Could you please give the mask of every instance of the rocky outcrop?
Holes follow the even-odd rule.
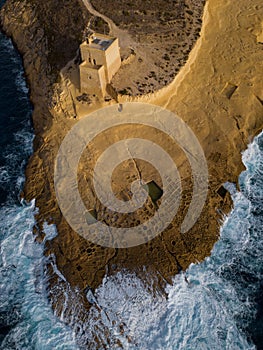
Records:
[[[134,271],[140,276],[158,276],[156,284],[167,283],[179,271],[188,267],[190,263],[200,261],[208,256],[219,235],[220,218],[231,208],[230,196],[223,194],[221,186],[225,181],[236,182],[239,174],[243,170],[240,153],[251,139],[263,126],[262,86],[260,75],[262,71],[262,45],[258,39],[258,33],[261,27],[262,12],[259,0],[243,0],[238,2],[226,2],[222,0],[208,0],[206,5],[201,36],[191,52],[187,62],[170,85],[155,93],[139,97],[136,101],[153,103],[177,113],[192,129],[203,147],[209,168],[209,187],[208,198],[200,219],[188,233],[181,236],[179,228],[191,201],[192,183],[191,172],[177,147],[166,139],[146,130],[144,136],[157,138],[161,146],[168,147],[174,159],[179,159],[183,190],[181,204],[177,216],[165,232],[146,244],[128,249],[103,248],[87,241],[72,230],[63,217],[58,207],[53,186],[54,161],[60,144],[64,137],[80,117],[76,102],[71,94],[70,82],[58,71],[70,61],[69,68],[73,71],[76,52],[90,15],[79,1],[22,1],[8,0],[1,12],[1,23],[6,33],[11,36],[22,54],[32,101],[34,105],[33,122],[36,135],[33,154],[27,168],[27,179],[24,194],[28,200],[35,198],[39,211],[36,229],[39,238],[43,235],[42,226],[44,222],[56,223],[58,236],[46,245],[46,253],[55,257],[57,266],[66,279],[62,284],[63,288],[58,288],[58,277],[53,268],[54,264],[49,266],[51,302],[59,315],[65,299],[63,289],[78,287],[77,292],[71,295],[67,305],[68,321],[76,299],[87,308],[88,304],[85,295],[88,287],[97,288],[106,272],[110,274],[124,268]],[[109,213],[102,208],[93,194],[89,174],[85,173],[79,183],[80,191],[88,187],[87,195],[83,192],[84,199],[98,209],[100,219],[107,222]],[[114,185],[122,189],[134,179],[139,168],[142,175],[153,171],[140,164],[132,164],[127,182],[117,177]],[[115,142],[128,131],[124,129],[97,140],[95,147],[98,155],[112,136]],[[86,114],[106,104],[104,100],[86,104],[82,95],[83,110]],[[81,162],[80,167],[91,169],[96,161],[95,157]],[[147,216],[139,213],[137,217],[131,219],[137,223]],[[133,128],[130,135],[139,136],[140,128]],[[98,0],[98,10],[103,11],[102,2]],[[152,208],[149,202],[147,215],[151,215]],[[78,316],[84,320],[86,313],[82,311]]]

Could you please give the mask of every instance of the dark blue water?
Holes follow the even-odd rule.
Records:
[[[62,316],[73,328],[66,327],[53,313],[47,300],[44,249],[43,244],[36,243],[32,231],[34,224],[34,203],[25,204],[19,202],[19,192],[23,185],[25,164],[32,151],[33,136],[30,121],[31,110],[20,58],[10,41],[0,34],[0,67],[4,67],[0,73],[0,203],[0,349],[5,350],[24,349],[69,350],[77,349],[76,338],[80,344],[89,343],[91,349],[95,347],[94,334],[104,343],[104,349],[121,349],[116,344],[123,344],[122,349],[190,350],[194,349],[221,350],[255,349],[255,342],[258,349],[262,349],[262,311],[263,243],[262,231],[263,221],[263,133],[254,140],[243,155],[243,161],[247,170],[240,175],[241,193],[232,188],[234,208],[230,215],[225,219],[221,229],[221,236],[210,257],[200,264],[191,265],[186,272],[188,284],[183,274],[175,277],[173,285],[167,288],[168,300],[161,295],[153,295],[136,276],[125,271],[114,276],[105,278],[102,284],[92,296],[96,305],[90,311],[88,320],[83,324]],[[45,225],[46,239],[51,239],[56,233],[54,227]],[[72,292],[68,283],[65,289],[65,311],[67,307],[67,295]],[[120,331],[120,325],[124,331]]]
[[[48,302],[46,290],[46,280],[44,270],[46,259],[44,255],[44,244],[36,244],[33,232],[35,207],[34,202],[27,204],[20,201],[19,194],[24,184],[24,172],[27,161],[32,152],[33,134],[31,124],[31,114],[32,110],[28,96],[28,90],[24,78],[21,59],[9,40],[0,32],[0,168],[0,300],[0,350],[41,349],[65,349],[72,350],[77,349],[71,330],[55,317]],[[47,239],[51,239],[56,233],[52,227],[46,226]]]
[[[31,111],[31,107],[28,96],[28,91],[23,74],[22,65],[20,58],[9,40],[6,39],[2,33],[0,33],[0,80],[0,130],[1,130],[0,145],[0,204],[4,203],[8,200],[16,200],[23,181],[23,172],[28,158],[32,150],[32,141],[33,137],[30,119]]]
[[[257,348],[262,350],[262,290],[263,268],[263,132],[248,146],[242,158],[247,170],[241,174],[239,179],[241,192],[237,191],[231,183],[227,186],[232,193],[234,208],[229,216],[225,218],[221,228],[219,241],[215,244],[210,257],[200,264],[192,264],[185,273],[175,276],[172,286],[167,286],[168,299],[160,295],[153,295],[136,275],[124,271],[115,276],[105,277],[103,283],[90,298],[94,300],[96,305],[91,310],[89,319],[82,327],[83,331],[80,339],[84,344],[87,339],[92,339],[92,333],[96,332],[98,336],[103,342],[106,349],[112,349],[117,340],[123,344],[124,349],[171,350],[192,350],[196,349],[217,350],[225,349],[232,350],[251,350]],[[104,326],[111,335],[111,344],[105,336],[106,332]],[[121,324],[125,332],[118,331]],[[95,343],[91,343],[91,348],[95,348]],[[104,328],[100,323],[103,318]]]

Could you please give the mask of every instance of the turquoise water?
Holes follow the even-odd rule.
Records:
[[[247,170],[240,175],[240,193],[228,183],[234,203],[234,209],[221,226],[221,236],[210,257],[200,264],[191,265],[185,274],[175,276],[173,286],[167,286],[167,298],[158,294],[153,297],[151,289],[133,274],[124,271],[114,276],[104,278],[102,285],[93,293],[87,291],[87,298],[93,305],[84,323],[76,322],[76,318],[67,316],[67,295],[76,295],[76,315],[78,311],[78,290],[71,290],[54,264],[54,268],[64,284],[65,304],[61,320],[54,315],[48,302],[45,269],[47,260],[44,256],[44,245],[35,242],[32,232],[34,224],[34,203],[26,204],[20,202],[18,195],[24,180],[23,174],[26,161],[32,150],[32,132],[30,124],[31,107],[28,101],[27,89],[23,77],[21,62],[10,41],[0,35],[0,68],[2,60],[7,68],[1,72],[0,92],[1,154],[0,182],[1,196],[0,221],[0,349],[62,349],[95,348],[94,335],[98,338],[103,349],[121,349],[141,349],[147,350],[158,349],[190,349],[230,349],[256,349],[253,342],[257,342],[257,349],[262,349],[262,306],[261,302],[263,263],[262,217],[263,185],[263,134],[259,135],[248,147],[242,158]],[[52,239],[56,233],[53,226],[45,226],[46,239]],[[63,321],[67,321],[71,327],[66,326]]]

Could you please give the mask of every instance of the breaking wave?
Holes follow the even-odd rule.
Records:
[[[102,284],[93,294],[91,290],[87,290],[87,299],[93,305],[85,322],[76,324],[76,319],[71,320],[65,316],[68,306],[66,296],[62,319],[70,323],[81,349],[89,343],[89,348],[95,348],[99,342],[101,349],[154,349],[158,350],[191,349],[238,349],[251,350],[256,348],[252,341],[255,335],[250,332],[258,316],[258,297],[261,293],[263,269],[263,241],[262,236],[263,218],[262,214],[263,202],[263,132],[251,143],[243,154],[243,161],[247,169],[239,176],[241,191],[237,191],[234,185],[229,183],[225,185],[231,193],[234,204],[233,210],[225,219],[220,231],[220,238],[213,248],[211,256],[201,263],[191,265],[186,272],[175,276],[172,285],[166,288],[167,298],[161,293],[153,292],[154,288],[140,279],[136,275],[126,271],[120,272],[113,276],[106,276]],[[71,294],[70,302],[76,298],[70,288],[65,288],[65,293]]]
[[[123,271],[113,276],[105,276],[102,285],[94,292],[87,290],[87,299],[93,305],[82,323],[76,321],[79,315],[67,317],[68,301],[75,298],[77,305],[79,296],[78,290],[72,290],[63,276],[58,270],[54,259],[52,266],[59,279],[68,287],[64,288],[65,302],[60,321],[54,314],[48,301],[47,282],[45,266],[53,257],[44,257],[44,242],[37,243],[33,234],[34,220],[34,203],[27,204],[18,202],[18,194],[24,180],[24,171],[25,163],[32,150],[32,133],[29,121],[31,111],[19,57],[8,40],[1,35],[0,40],[1,49],[6,55],[1,56],[1,66],[10,64],[13,76],[3,71],[0,90],[1,94],[6,93],[6,98],[0,100],[1,126],[0,185],[1,193],[0,224],[0,349],[71,349],[86,348],[88,343],[91,349],[100,344],[102,349],[185,349],[247,349],[256,349],[252,341],[258,337],[252,331],[260,318],[259,307],[262,284],[263,263],[262,259],[263,243],[262,237],[263,165],[263,134],[256,137],[243,154],[243,161],[247,170],[240,175],[240,192],[230,184],[226,185],[231,192],[234,203],[234,208],[221,227],[220,238],[214,247],[211,256],[201,263],[191,265],[185,273],[175,276],[172,285],[166,287],[167,295],[153,291],[153,287],[130,272]],[[53,238],[56,233],[54,227],[45,225],[46,240]]]

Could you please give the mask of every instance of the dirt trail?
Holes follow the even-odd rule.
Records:
[[[111,19],[94,9],[92,5],[89,0],[83,0],[83,2],[89,12],[95,16],[102,18],[109,25],[110,31],[110,35],[117,37],[118,37],[119,41],[120,49],[124,49],[129,47],[134,49],[134,48],[138,46],[138,45],[129,34],[128,31],[120,29],[116,25]]]
[[[87,287],[95,288],[100,285],[106,273],[114,274],[121,269],[137,272],[145,281],[145,276],[161,276],[160,283],[164,280],[169,282],[176,273],[187,268],[190,263],[201,261],[209,255],[219,235],[219,225],[222,219],[222,213],[226,214],[231,208],[229,195],[222,197],[219,190],[224,182],[236,182],[242,169],[241,152],[254,135],[263,128],[263,108],[262,71],[263,67],[261,38],[263,11],[260,0],[242,0],[238,2],[221,0],[207,0],[203,18],[200,39],[196,42],[200,11],[194,16],[190,15],[181,21],[182,29],[174,25],[174,32],[168,37],[156,37],[145,32],[131,64],[123,65],[112,81],[119,90],[130,87],[132,95],[121,94],[127,99],[156,104],[177,114],[194,132],[204,151],[209,169],[209,194],[202,214],[194,227],[187,234],[181,235],[178,228],[184,218],[192,197],[192,184],[191,169],[177,146],[156,130],[125,126],[119,130],[110,130],[96,139],[96,143],[91,144],[89,154],[83,155],[84,162],[80,163],[79,174],[83,174],[79,182],[79,188],[89,208],[95,208],[101,221],[112,223],[114,219],[106,209],[102,207],[94,194],[91,173],[99,156],[108,146],[125,138],[144,138],[157,143],[168,152],[179,169],[183,188],[181,206],[175,219],[165,232],[148,243],[132,249],[117,250],[94,245],[73,231],[62,216],[56,201],[54,186],[54,161],[63,138],[79,120],[72,106],[72,95],[65,81],[61,80],[58,99],[54,93],[51,108],[46,102],[52,91],[48,76],[49,66],[45,60],[47,50],[43,36],[42,24],[38,22],[30,4],[14,0],[7,0],[5,7],[5,12],[1,11],[5,31],[11,36],[24,56],[24,66],[31,88],[31,99],[34,104],[33,120],[36,136],[34,143],[34,152],[27,167],[24,195],[28,202],[34,198],[39,209],[36,232],[43,222],[55,223],[58,233],[57,237],[46,243],[46,255],[54,254],[58,268],[68,281],[68,285],[78,288],[83,299],[79,303],[75,293],[68,294],[68,316],[76,312],[76,299],[79,310],[87,308],[86,295]],[[111,34],[119,38],[122,46],[132,46],[137,39],[115,25],[118,12],[116,7],[114,22],[94,9],[88,0],[82,0],[90,13],[106,20],[110,27]],[[65,298],[55,275],[49,279],[51,302],[58,316],[64,309]],[[115,176],[116,192],[126,195],[123,191],[138,175],[124,167]],[[104,101],[91,104],[80,101],[75,104],[83,116],[108,104]],[[125,220],[130,220],[137,225],[151,215],[150,205],[145,212],[135,217],[123,218],[119,227],[129,227]],[[150,167],[137,163],[142,177],[149,178],[158,184],[158,174]],[[67,28],[67,36],[72,39],[69,45],[74,45],[76,25],[73,21]],[[137,54],[138,50],[143,51],[146,44],[152,44],[152,53],[145,59]],[[169,55],[170,61],[160,58],[171,45],[177,45]],[[57,34],[47,15],[44,21],[52,34]],[[75,6],[70,7],[71,18],[80,18]],[[86,16],[79,33],[85,29],[90,16]],[[79,312],[79,317],[85,319],[87,311]],[[182,69],[185,59],[189,60]],[[195,42],[195,48],[188,54]],[[54,2],[46,2],[49,7]],[[143,96],[137,97],[138,91]],[[98,119],[99,126],[102,121]]]
[[[121,68],[113,78],[111,84],[118,93],[127,97],[142,96],[154,93],[159,90],[168,86],[179,72],[186,62],[193,47],[199,36],[202,21],[201,18],[204,4],[204,0],[199,0],[198,4],[193,0],[184,0],[183,6],[173,5],[165,5],[164,0],[161,0],[160,12],[154,6],[156,0],[153,0],[153,8],[145,3],[137,6],[133,2],[130,7],[124,4],[116,3],[112,0],[106,3],[102,0],[82,0],[84,5],[91,15],[102,18],[103,22],[108,24],[111,35],[118,37],[119,41],[122,63]],[[138,12],[138,6],[142,6]]]

